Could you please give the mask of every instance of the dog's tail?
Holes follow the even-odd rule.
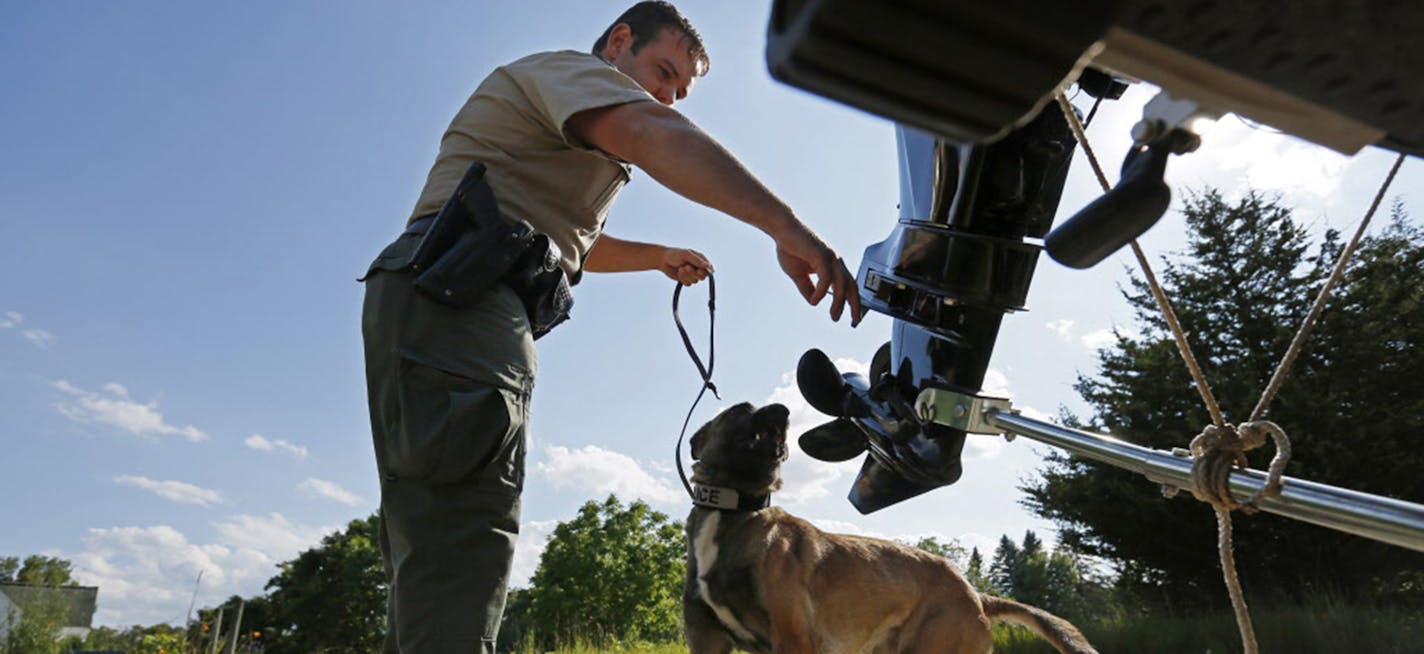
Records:
[[[1026,627],[1048,641],[1062,654],[1097,654],[1096,650],[1091,646],[1079,630],[1067,621],[1040,609],[1003,598],[981,594],[980,599],[986,616],[992,621],[1006,621]]]

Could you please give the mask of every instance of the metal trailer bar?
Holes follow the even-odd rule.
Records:
[[[1282,477],[1283,487],[1279,495],[1264,498],[1258,503],[1261,510],[1418,551],[1424,551],[1424,505],[1388,498],[1289,477]],[[1192,458],[1139,446],[1112,437],[1068,428],[1035,420],[996,408],[988,408],[983,414],[985,421],[996,428],[1060,448],[1081,456],[1141,474],[1154,482],[1184,489],[1191,488]],[[1229,481],[1230,491],[1238,501],[1246,501],[1265,484],[1266,474],[1254,469],[1232,471]]]

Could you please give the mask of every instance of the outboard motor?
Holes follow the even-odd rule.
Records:
[[[869,378],[841,373],[818,350],[805,353],[798,369],[798,383],[812,405],[836,419],[801,436],[801,447],[817,458],[840,461],[867,454],[849,499],[862,512],[873,511],[959,479],[965,434],[995,432],[984,424],[984,411],[1008,403],[978,395],[1003,314],[1022,309],[1042,241],[1056,261],[1075,269],[1093,266],[1159,221],[1172,197],[1163,176],[1168,158],[1196,150],[1204,127],[1226,112],[1236,113],[1349,155],[1370,144],[1424,157],[1424,124],[1410,108],[1424,107],[1424,84],[1409,64],[1424,56],[1424,3],[1391,3],[1387,22],[1342,0],[1327,0],[1288,12],[1275,0],[1191,4],[1166,0],[1016,0],[988,3],[975,0],[772,0],[766,54],[768,69],[777,80],[896,121],[901,185],[900,220],[887,240],[867,248],[858,279],[864,305],[895,318],[892,339],[875,354]],[[1154,82],[1162,91],[1144,107],[1116,185],[1049,234],[1075,142],[1053,97],[1070,84],[1096,100],[1119,98],[1129,78]]]
[[[953,482],[961,476],[961,457],[972,400],[981,388],[1003,315],[1022,310],[1041,247],[1037,241],[1047,233],[1058,204],[1075,142],[1057,106],[1050,106],[1022,127],[990,145],[957,145],[908,127],[896,127],[901,188],[899,221],[887,239],[866,249],[858,276],[864,306],[895,318],[892,338],[873,358],[869,380],[855,374],[842,374],[818,349],[805,353],[798,367],[798,385],[811,406],[838,419],[810,431],[799,440],[804,451],[821,460],[841,461],[868,452],[849,497],[856,509],[868,513]],[[953,410],[962,403],[965,420],[956,422],[951,415],[935,415],[938,404]]]
[[[892,338],[873,357],[869,378],[839,372],[821,351],[807,351],[798,365],[798,385],[810,404],[835,419],[802,435],[800,445],[812,457],[835,462],[866,456],[848,499],[866,514],[960,479],[961,454],[968,432],[994,433],[979,418],[985,406],[1007,407],[1007,401],[978,396],[1004,314],[1024,309],[1030,281],[1060,199],[1076,141],[1061,111],[1043,92],[1080,79],[1084,54],[1105,33],[1117,10],[1116,0],[1089,0],[1075,4],[1003,3],[988,5],[967,0],[900,0],[885,4],[850,0],[774,0],[768,33],[767,63],[776,79],[896,120],[901,191],[898,222],[888,238],[866,249],[858,278],[863,306],[894,318]],[[1118,98],[1125,84],[1094,70],[1078,86],[1091,97]]]

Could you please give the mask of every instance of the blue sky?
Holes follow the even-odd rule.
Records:
[[[4,3],[0,12],[0,359],[0,556],[45,553],[74,560],[79,581],[100,586],[98,625],[182,621],[200,570],[199,606],[260,591],[279,563],[376,507],[378,493],[369,439],[359,336],[360,272],[408,216],[450,117],[490,68],[538,50],[588,47],[626,1],[426,2],[419,7],[375,2],[267,2],[219,6],[178,3]],[[699,381],[670,320],[671,281],[649,273],[590,277],[578,287],[573,320],[541,341],[517,582],[526,579],[554,522],[610,492],[643,499],[679,519],[688,508],[671,467],[672,444]],[[768,3],[685,1],[681,5],[709,43],[711,73],[678,108],[730,148],[856,268],[864,247],[887,236],[897,215],[894,140],[890,123],[771,81],[762,60]],[[683,200],[637,174],[613,208],[610,234],[695,248],[709,255],[719,271],[717,380],[726,400],[703,402],[694,423],[737,401],[789,403],[796,429],[816,424],[787,376],[802,351],[812,346],[860,367],[889,335],[890,320],[873,314],[856,330],[804,304],[775,266],[770,242],[753,229]],[[1051,526],[1023,511],[1015,487],[1040,464],[1040,445],[974,436],[960,483],[867,517],[843,500],[857,464],[824,465],[794,451],[779,504],[830,529],[904,538],[933,535],[982,546],[1032,527],[1052,541]],[[1117,290],[1131,257],[1119,255],[1090,271],[1072,271],[1042,258],[1026,312],[1005,319],[987,385],[1032,411],[1084,410],[1070,388],[1112,327],[1132,327]],[[1212,184],[1233,195],[1249,184],[1282,193],[1314,231],[1355,224],[1393,155],[1371,149],[1351,160],[1226,118],[1208,135],[1202,152],[1169,163],[1169,179],[1180,189]],[[1141,84],[1099,113],[1089,135],[1114,171],[1151,89]],[[1098,189],[1080,156],[1062,201],[1063,216],[1092,200]],[[1181,246],[1181,220],[1171,214],[1142,241],[1155,256]],[[1392,192],[1417,216],[1421,166],[1410,160]],[[706,336],[701,311],[683,309],[699,344]],[[705,288],[687,295],[697,308]]]

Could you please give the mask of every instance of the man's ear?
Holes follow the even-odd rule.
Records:
[[[605,59],[612,61],[625,50],[631,48],[634,40],[631,28],[627,23],[618,23],[610,31],[604,50],[601,54]]]
[[[691,456],[693,460],[699,460],[701,456],[701,452],[706,440],[707,436],[708,425],[703,425],[692,437],[689,443],[690,444]]]

